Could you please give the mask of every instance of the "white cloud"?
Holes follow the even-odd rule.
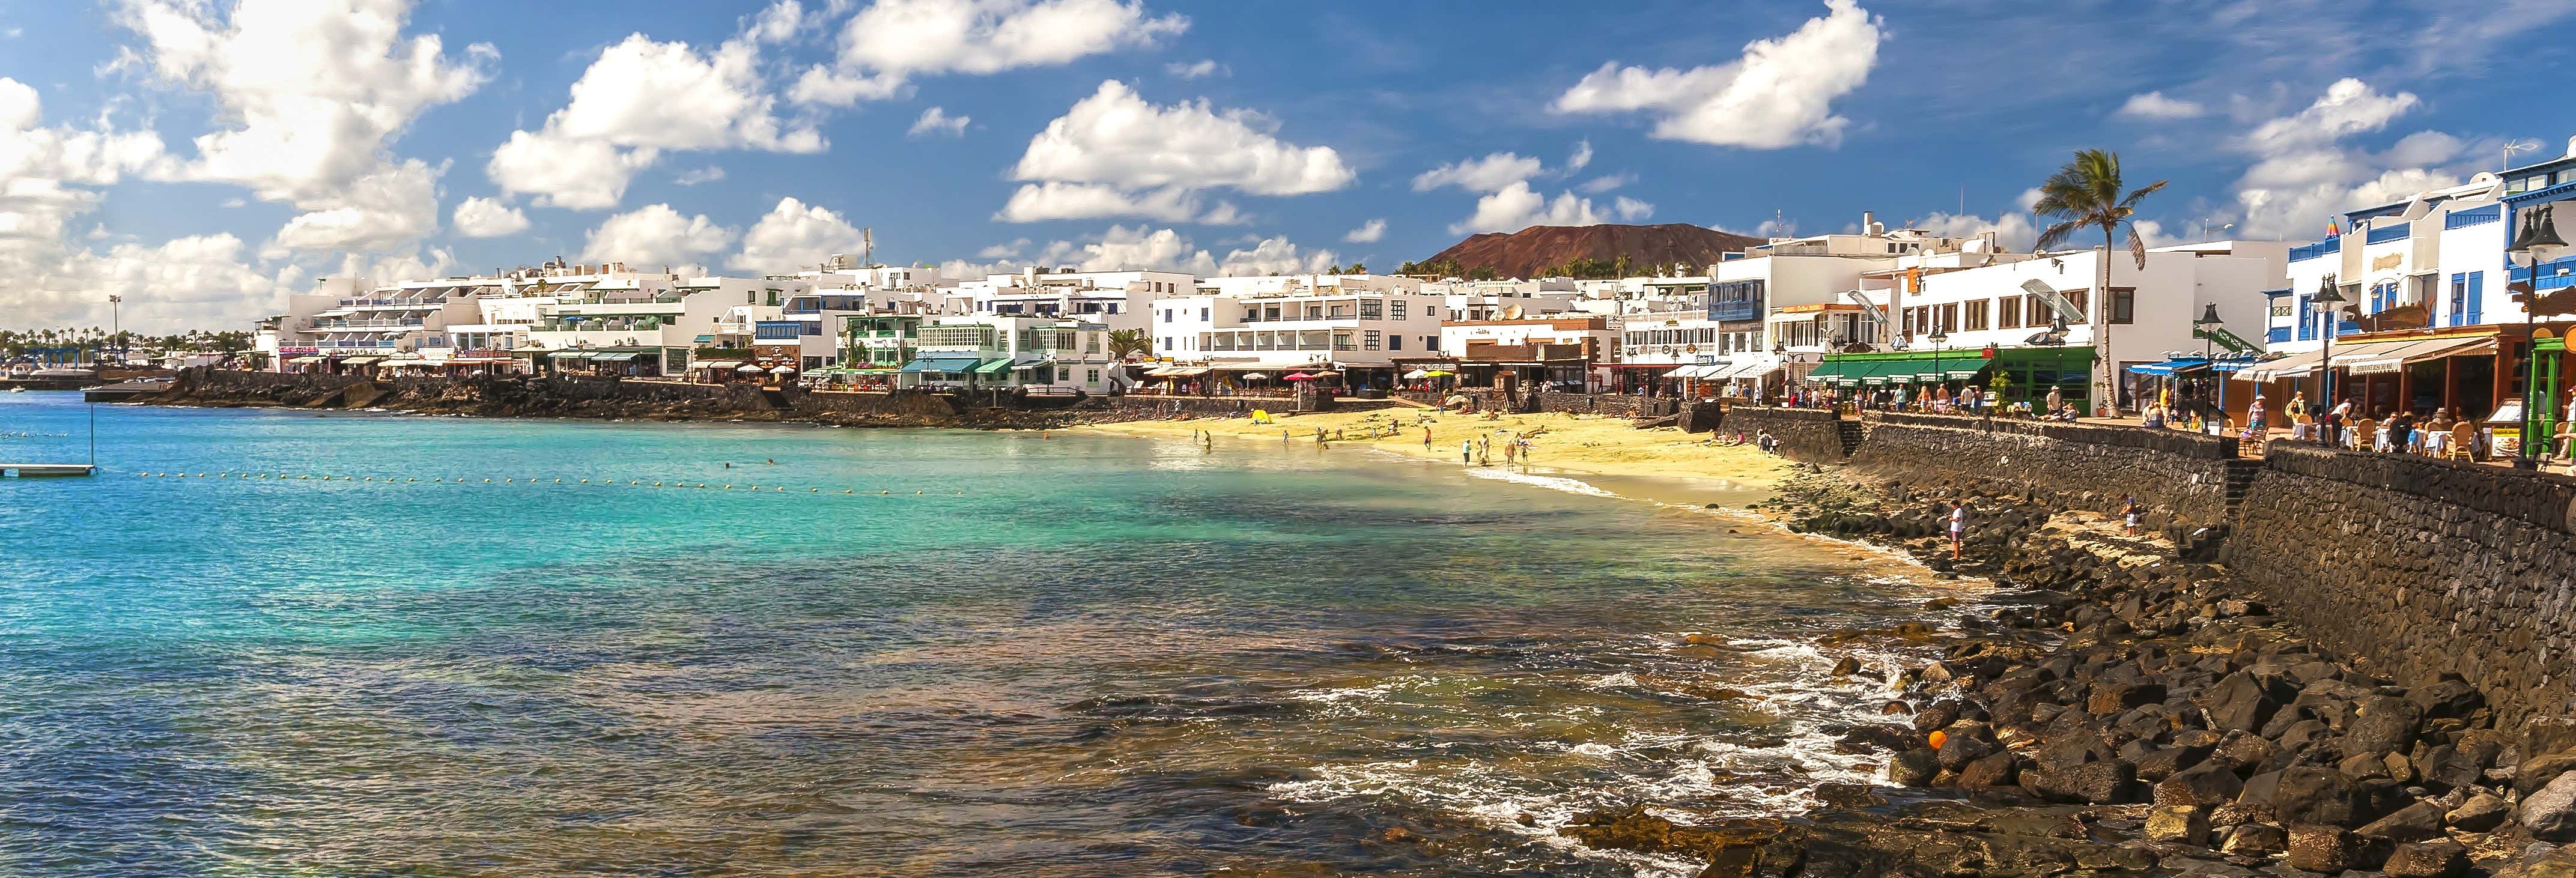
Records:
[[[2421,103],[2412,93],[2381,94],[2357,78],[2335,81],[2321,97],[2300,112],[2262,122],[2234,145],[2253,160],[2236,185],[2240,231],[2247,236],[2305,238],[2321,235],[2328,218],[2347,210],[2401,200],[2425,190],[2452,185],[2475,169],[2487,148],[2434,130],[2412,133],[2378,154],[2346,144],[2352,138],[2381,131]]]
[[[1594,150],[1586,138],[1577,142],[1569,158],[1564,173],[1571,174],[1580,171],[1589,165],[1594,156]]]
[[[1387,221],[1382,218],[1375,218],[1346,233],[1341,240],[1346,243],[1366,244],[1380,242],[1383,238],[1387,228]]]
[[[1007,243],[991,245],[978,252],[978,258],[990,260],[1015,258],[1021,255],[1031,245],[1031,240],[1024,237]]]
[[[1226,73],[1228,69],[1211,59],[1205,59],[1192,63],[1172,62],[1165,65],[1166,73],[1184,80],[1193,80]]]
[[[1493,193],[1540,174],[1545,170],[1540,160],[1507,152],[1496,152],[1480,158],[1444,164],[1416,176],[1412,182],[1413,191],[1424,192],[1446,186],[1453,186],[1473,192]]]
[[[1654,206],[1641,200],[1620,196],[1605,207],[1571,192],[1560,192],[1553,200],[1535,190],[1528,180],[1548,173],[1539,160],[1499,151],[1477,159],[1444,164],[1416,176],[1412,184],[1415,191],[1428,191],[1446,186],[1482,194],[1471,217],[1448,227],[1451,233],[1499,231],[1508,233],[1535,225],[1576,226],[1635,221],[1651,216]],[[1579,153],[1588,165],[1590,155]]]
[[[682,42],[658,42],[638,33],[604,50],[569,90],[568,104],[551,114],[538,132],[513,131],[486,166],[487,174],[507,193],[533,194],[540,205],[577,209],[603,209],[617,204],[634,175],[667,151],[744,149],[807,154],[824,150],[826,142],[811,120],[780,120],[757,65],[761,52],[754,39],[768,23],[765,12],[752,33],[726,41],[707,53]]]
[[[706,256],[726,249],[734,240],[734,230],[717,225],[704,215],[685,217],[667,204],[654,204],[629,212],[610,216],[588,235],[579,260],[587,262],[622,261],[633,265],[695,263]]]
[[[1755,149],[1775,149],[1804,144],[1836,146],[1849,120],[1833,113],[1831,103],[1863,86],[1876,61],[1884,23],[1859,7],[1854,0],[1827,0],[1828,15],[1811,19],[1786,36],[1747,43],[1740,58],[1724,64],[1689,69],[1626,67],[1607,62],[1556,99],[1554,110],[1565,113],[1613,113],[1645,111],[1657,117],[1652,137]]]
[[[862,246],[862,232],[840,214],[819,206],[808,206],[792,196],[783,199],[742,237],[742,251],[728,261],[733,268],[762,273],[785,273],[817,265],[834,253],[858,253]]]
[[[705,167],[684,172],[673,179],[674,184],[685,187],[720,181],[726,178],[726,172],[721,166],[710,165]]]
[[[1330,250],[1304,250],[1284,236],[1261,239],[1249,249],[1232,250],[1219,264],[1218,273],[1222,275],[1241,276],[1312,273],[1323,273],[1340,263],[1337,254]]]
[[[2037,230],[2028,212],[2005,212],[1992,219],[1971,215],[1936,212],[1913,223],[1914,228],[1946,237],[1969,238],[1988,232],[1996,233],[1998,241],[2006,250],[2027,253],[2037,237]]]
[[[1189,238],[1172,229],[1149,230],[1144,226],[1129,227],[1113,225],[1099,237],[1084,243],[1053,241],[1033,260],[1035,264],[1072,265],[1086,271],[1153,269],[1183,271],[1203,276],[1217,274],[1217,264],[1207,251],[1194,248]]]
[[[1588,194],[1599,194],[1611,191],[1633,184],[1638,178],[1634,173],[1621,173],[1594,178],[1577,186],[1575,190]]]
[[[128,0],[113,12],[116,22],[143,37],[143,47],[128,50],[117,64],[144,66],[163,81],[208,93],[216,103],[216,130],[195,139],[196,160],[167,168],[162,177],[241,184],[265,200],[288,203],[303,211],[278,232],[277,245],[294,249],[393,249],[436,229],[435,179],[444,169],[391,157],[388,142],[428,107],[460,100],[487,81],[498,54],[487,43],[470,45],[459,60],[449,58],[438,35],[404,36],[409,0],[336,0],[324,4],[290,0],[243,0],[222,18],[210,4],[169,0]]]
[[[805,9],[797,0],[778,0],[762,11],[745,29],[747,35],[756,41],[771,44],[787,42],[793,39],[806,21]]]
[[[923,111],[907,132],[908,137],[920,137],[930,135],[954,137],[962,136],[965,129],[970,123],[970,117],[962,115],[952,117],[947,115],[942,107],[932,106]]]
[[[1222,203],[1205,215],[1198,215],[1198,190],[1221,188],[1262,195],[1295,195],[1339,189],[1355,177],[1331,147],[1297,147],[1273,136],[1270,120],[1247,110],[1215,111],[1204,101],[1160,107],[1147,103],[1126,85],[1112,79],[1034,136],[1013,172],[1013,179],[1032,181],[1017,191],[996,218],[1014,222],[1108,216],[1141,216],[1167,221],[1236,222],[1242,217],[1232,205]]]
[[[478,197],[470,197],[459,203],[454,210],[451,222],[456,233],[465,237],[486,238],[516,234],[530,228],[530,222],[522,211],[498,199]]]
[[[2196,118],[2205,114],[2207,110],[2202,104],[2187,100],[2166,97],[2161,91],[2151,91],[2131,96],[2114,114],[2116,117],[2145,120],[2174,120]]]
[[[986,75],[1019,68],[1057,65],[1123,48],[1150,47],[1162,38],[1185,31],[1189,21],[1179,14],[1150,15],[1139,0],[878,0],[849,19],[842,28],[834,62],[808,68],[788,94],[798,103],[842,106],[904,94],[914,77],[947,73]]]

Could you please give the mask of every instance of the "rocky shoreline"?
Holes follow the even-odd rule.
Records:
[[[233,408],[254,407],[399,411],[419,414],[475,417],[613,419],[678,422],[707,420],[810,423],[843,426],[974,428],[979,429],[1058,429],[1079,424],[1133,417],[1123,412],[1088,408],[1014,409],[991,407],[958,408],[942,404],[892,405],[850,410],[804,409],[774,401],[753,387],[729,396],[636,393],[582,396],[561,393],[556,383],[539,377],[481,376],[443,381],[352,382],[338,385],[230,386],[183,376],[167,390],[134,399],[137,404]]]
[[[1590,846],[1706,859],[1705,876],[2375,875],[2537,878],[2575,875],[2576,822],[2576,726],[2549,724],[2502,731],[2474,688],[2456,678],[2404,688],[2323,650],[2229,579],[2208,533],[2130,536],[2101,515],[2045,508],[2018,497],[1910,493],[1896,484],[1858,486],[1819,469],[1791,480],[1763,510],[1795,530],[1900,547],[1944,576],[1988,576],[2001,589],[1949,630],[1848,632],[1818,644],[1828,650],[1856,639],[1933,640],[1942,658],[1911,667],[1865,667],[1847,659],[1836,673],[1888,680],[1887,720],[1847,729],[1842,748],[1881,757],[1879,786],[1820,789],[1826,807],[1797,819],[1694,819],[1685,809],[1639,806],[1585,815],[1560,831]],[[1961,559],[1952,561],[1943,529],[1950,503],[1963,500],[1974,510]]]

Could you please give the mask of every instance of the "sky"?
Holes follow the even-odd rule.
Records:
[[[1840,232],[1872,210],[1882,222],[2031,243],[2030,191],[2077,148],[2117,150],[2132,186],[2169,178],[2140,214],[2151,244],[2222,236],[2315,240],[2333,215],[2494,171],[2516,143],[2515,165],[2564,153],[2576,131],[2576,65],[2562,39],[2576,0],[2261,2],[1952,0],[1184,3],[1167,0],[546,0],[106,0],[0,3],[0,329],[109,324],[111,293],[129,330],[240,329],[326,277],[415,280],[563,260],[744,273],[794,272],[873,235],[878,261],[975,271],[1037,265],[1251,274],[1399,265],[1479,232],[1612,222],[1689,223],[1755,235]]]

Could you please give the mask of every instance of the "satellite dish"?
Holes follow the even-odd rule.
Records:
[[[1519,304],[1513,304],[1505,307],[1502,312],[1503,319],[1508,320],[1516,320],[1521,319],[1524,314],[1524,309]]]

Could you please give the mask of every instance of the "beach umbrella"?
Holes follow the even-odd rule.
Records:
[[[1455,373],[1448,370],[1431,370],[1423,373],[1424,377],[1453,377]]]
[[[1415,380],[1430,377],[1431,373],[1427,371],[1418,369],[1407,372],[1403,377],[1408,380]]]
[[[1338,377],[1342,374],[1336,371],[1328,370],[1323,370],[1310,373],[1312,377],[1318,379],[1332,377]]]
[[[1285,376],[1284,380],[1295,382],[1309,381],[1314,380],[1314,376],[1304,372],[1297,372]]]
[[[1245,380],[1266,380],[1268,376],[1263,373],[1255,372],[1242,374],[1241,378]]]

